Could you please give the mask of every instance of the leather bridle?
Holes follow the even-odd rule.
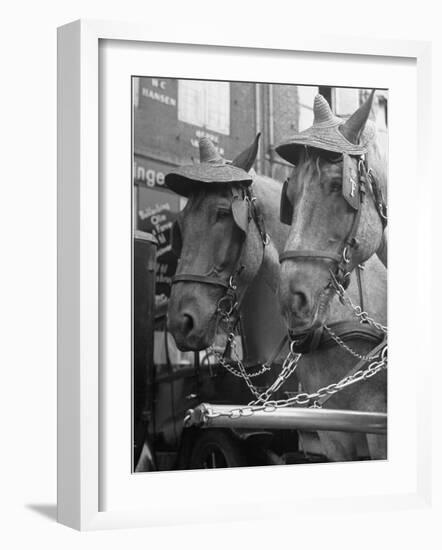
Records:
[[[343,242],[340,253],[329,252],[310,250],[287,250],[281,253],[279,258],[281,263],[288,260],[301,260],[305,259],[322,260],[328,261],[334,265],[335,269],[331,270],[336,280],[345,288],[349,286],[351,272],[348,268],[351,261],[353,252],[358,247],[357,235],[359,228],[362,210],[366,193],[366,187],[370,184],[373,194],[374,202],[383,227],[387,225],[387,208],[380,188],[376,177],[371,169],[367,167],[365,159],[362,155],[358,160],[358,174],[357,183],[352,179],[352,184],[356,189],[358,200],[352,204],[357,204],[357,208],[354,207],[354,213],[352,223],[349,232]]]
[[[332,265],[329,270],[330,274],[330,279],[322,292],[332,291],[339,284],[346,290],[350,282],[351,274],[349,267],[353,253],[358,245],[357,236],[359,228],[362,210],[365,199],[367,186],[371,187],[374,203],[384,230],[387,224],[387,207],[378,181],[372,169],[367,167],[364,155],[357,158],[357,181],[351,178],[351,201],[354,211],[353,219],[349,232],[343,242],[339,253],[310,250],[286,250],[279,255],[280,263],[290,260],[301,260],[309,259],[321,261],[328,261]],[[323,325],[303,335],[297,335],[292,341],[292,345],[296,351],[302,353],[315,350],[320,344],[323,333]],[[362,280],[361,266],[357,266],[359,293],[362,307]],[[350,162],[347,154],[343,154],[344,162]],[[343,179],[347,177],[343,169]],[[358,195],[353,195],[355,190]]]
[[[227,320],[238,314],[241,300],[237,294],[237,279],[245,267],[241,262],[247,237],[250,220],[253,220],[257,228],[261,238],[263,246],[262,264],[264,260],[265,248],[270,240],[265,228],[264,220],[256,199],[252,192],[251,186],[240,186],[232,188],[232,197],[231,208],[235,201],[245,201],[242,207],[247,206],[247,220],[245,224],[238,224],[244,232],[239,259],[230,275],[225,279],[203,274],[185,273],[179,273],[172,278],[171,285],[181,282],[193,282],[222,287],[225,291],[224,295],[218,301],[215,313]]]

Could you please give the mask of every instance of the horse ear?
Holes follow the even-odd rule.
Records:
[[[178,258],[181,256],[182,246],[182,236],[181,231],[178,220],[175,220],[172,225],[171,230],[171,236],[170,238],[172,251]]]
[[[290,201],[287,194],[288,180],[287,178],[283,185],[280,204],[280,222],[287,225],[291,225],[293,216],[293,206]]]
[[[232,202],[232,212],[234,220],[237,226],[245,233],[247,233],[249,220],[249,203],[247,200],[239,198],[235,198]]]
[[[259,143],[261,133],[258,133],[250,147],[249,147],[237,156],[231,163],[235,166],[241,168],[247,172],[251,169],[256,159]]]
[[[369,117],[373,102],[375,90],[372,90],[369,97],[366,102],[357,109],[353,114],[340,128],[341,132],[347,140],[354,144],[359,144],[359,139],[365,127],[367,121]]]

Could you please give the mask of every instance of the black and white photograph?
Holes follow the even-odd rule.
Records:
[[[440,166],[442,37],[436,2],[400,5],[374,0],[364,6],[347,0],[260,4],[250,0],[141,2],[137,1],[23,2],[4,6],[2,112],[2,390],[2,548],[94,549],[144,548],[190,550],[282,549],[293,546],[334,550],[433,549],[440,536],[442,501],[440,402],[440,237],[442,233]]]
[[[387,259],[388,89],[341,87],[323,84],[299,85],[277,83],[177,79],[139,74],[132,77],[132,236],[132,245],[132,473],[376,460],[387,460]]]

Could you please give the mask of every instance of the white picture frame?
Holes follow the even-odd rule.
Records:
[[[203,29],[198,37],[187,35],[184,25],[181,33],[170,36],[165,32],[130,23],[91,21],[77,21],[59,28],[58,36],[58,522],[81,530],[158,525],[167,523],[246,519],[268,516],[265,504],[279,497],[261,490],[248,499],[236,498],[230,506],[222,507],[222,501],[199,512],[180,511],[180,502],[155,504],[155,496],[162,479],[152,480],[152,496],[143,508],[125,505],[103,511],[100,493],[102,460],[100,386],[101,361],[99,344],[100,340],[101,262],[99,213],[102,208],[99,171],[100,140],[99,123],[100,106],[99,85],[100,41],[124,41],[127,48],[139,43],[150,44],[166,43],[179,51],[180,45],[228,48],[230,53],[249,51],[290,52],[328,53],[338,56],[375,56],[379,58],[410,59],[417,65],[417,152],[420,169],[420,181],[415,197],[421,205],[431,200],[428,151],[430,115],[430,44],[425,42],[377,40],[340,36],[315,38],[298,34],[294,37],[280,37],[269,45],[259,38],[230,41],[205,35]],[[431,487],[429,419],[431,406],[424,388],[429,385],[431,361],[424,361],[416,382],[416,454],[415,487],[413,491],[338,497],[332,505],[343,510],[358,506],[368,511],[382,508],[423,506],[430,501]],[[428,313],[432,277],[428,249],[421,250],[421,266],[415,275],[421,280],[419,308],[425,332],[418,346],[431,358],[431,317]],[[327,509],[331,498],[317,497],[302,499],[302,510]],[[421,209],[418,216],[422,241],[432,243],[426,212]],[[262,474],[262,468],[253,472],[229,471],[234,484]],[[294,497],[281,492],[281,498],[291,511],[301,509]],[[193,484],[198,483],[198,472],[171,473],[177,485],[183,476],[192,476]],[[281,477],[281,470],[269,469],[266,475]],[[216,471],[214,478],[221,479]]]

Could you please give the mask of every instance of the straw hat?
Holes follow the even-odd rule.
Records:
[[[292,164],[297,164],[300,154],[305,146],[338,153],[346,153],[350,155],[360,155],[366,153],[367,140],[365,139],[357,143],[353,143],[344,136],[340,128],[347,122],[333,114],[328,103],[324,97],[318,94],[315,98],[313,107],[314,119],[313,125],[307,129],[292,136],[275,148],[278,154],[284,159]]]
[[[202,138],[199,142],[200,162],[176,168],[167,174],[165,178],[165,183],[168,188],[183,196],[188,196],[195,187],[197,183],[203,184],[226,183],[224,184],[241,183],[246,185],[250,185],[252,181],[252,176],[241,168],[230,163],[221,156],[209,138]]]

